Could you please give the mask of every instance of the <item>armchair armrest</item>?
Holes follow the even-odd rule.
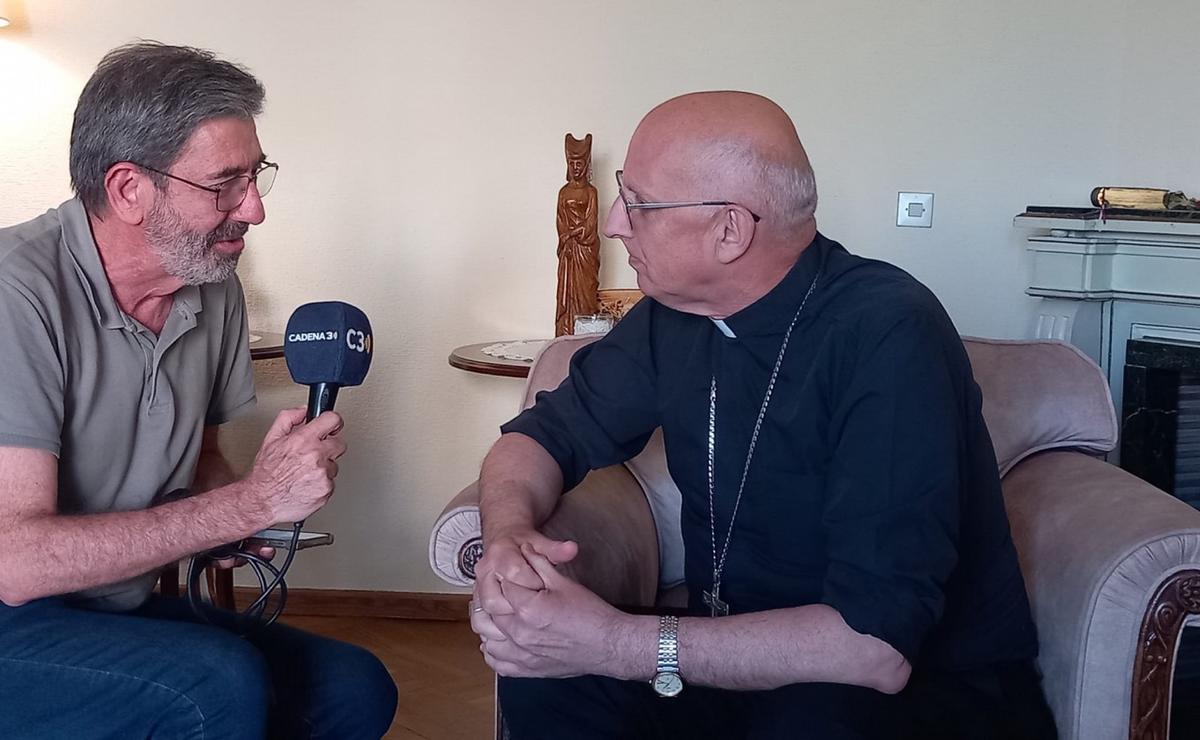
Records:
[[[1006,504],[1038,631],[1045,690],[1063,740],[1167,737],[1170,683],[1178,637],[1186,616],[1200,612],[1200,512],[1112,465],[1078,452],[1047,452],[1019,463],[1004,479]]]
[[[591,472],[579,485],[564,495],[555,511],[542,528],[543,533],[552,538],[575,540],[579,545],[579,555],[572,561],[561,566],[561,570],[612,604],[631,607],[653,606],[658,587],[659,555],[655,524],[643,490],[623,464]],[[482,554],[479,511],[479,495],[477,482],[467,487],[451,500],[433,526],[430,539],[430,562],[435,573],[452,585],[471,586],[474,580],[474,567]]]

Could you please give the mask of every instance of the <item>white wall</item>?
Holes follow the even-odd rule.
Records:
[[[310,524],[336,531],[337,545],[299,556],[292,585],[397,590],[448,590],[426,568],[427,529],[447,499],[473,478],[486,447],[518,402],[520,381],[467,374],[446,365],[452,347],[476,341],[543,336],[552,331],[555,271],[554,199],[564,177],[563,133],[593,133],[596,183],[606,205],[615,193],[610,177],[641,114],[666,97],[696,89],[739,88],[771,95],[792,114],[817,170],[822,230],[861,253],[897,262],[931,285],[965,334],[1023,336],[1033,302],[1023,296],[1028,261],[1010,219],[1028,203],[1082,205],[1094,185],[1161,185],[1200,193],[1200,160],[1194,139],[1200,104],[1185,82],[1198,66],[1191,30],[1200,23],[1200,4],[1150,0],[1132,6],[1118,0],[928,0],[909,4],[870,1],[612,2],[602,6],[553,2],[317,2],[310,0],[171,2],[160,0],[25,0],[23,23],[0,33],[0,225],[26,220],[68,196],[67,145],[74,98],[104,50],[139,36],[206,47],[250,66],[268,87],[268,108],[259,125],[265,151],[282,165],[264,225],[252,231],[242,270],[255,325],[279,330],[296,304],[338,298],[360,305],[375,323],[377,353],[368,383],[341,396],[353,452],[345,459],[337,497]],[[259,368],[260,409],[231,433],[231,456],[247,463],[275,409],[305,398],[277,361]],[[892,224],[898,190],[935,191],[934,229],[898,229]],[[618,244],[605,244],[602,284],[621,288],[635,283]]]

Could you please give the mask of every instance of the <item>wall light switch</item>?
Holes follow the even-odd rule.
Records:
[[[897,226],[906,227],[917,227],[930,228],[932,224],[933,198],[933,193],[916,193],[900,192],[898,195]]]

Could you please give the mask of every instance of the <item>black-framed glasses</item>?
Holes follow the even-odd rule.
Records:
[[[615,172],[619,196],[628,213],[634,210],[657,210],[690,207],[709,206],[735,206],[743,208],[750,214],[756,223],[762,220],[760,216],[744,206],[731,201],[719,200],[648,202],[631,202],[623,185],[623,169]]]
[[[260,198],[266,196],[272,187],[278,173],[278,164],[264,160],[255,172],[236,176],[212,186],[203,185],[155,168],[134,162],[138,167],[164,176],[216,195],[216,209],[221,212],[229,212],[239,207],[244,201],[249,189],[250,183],[254,182],[257,186]]]

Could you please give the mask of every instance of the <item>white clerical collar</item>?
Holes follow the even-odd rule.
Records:
[[[736,336],[732,329],[721,319],[710,319],[719,330],[728,338],[736,338]]]

